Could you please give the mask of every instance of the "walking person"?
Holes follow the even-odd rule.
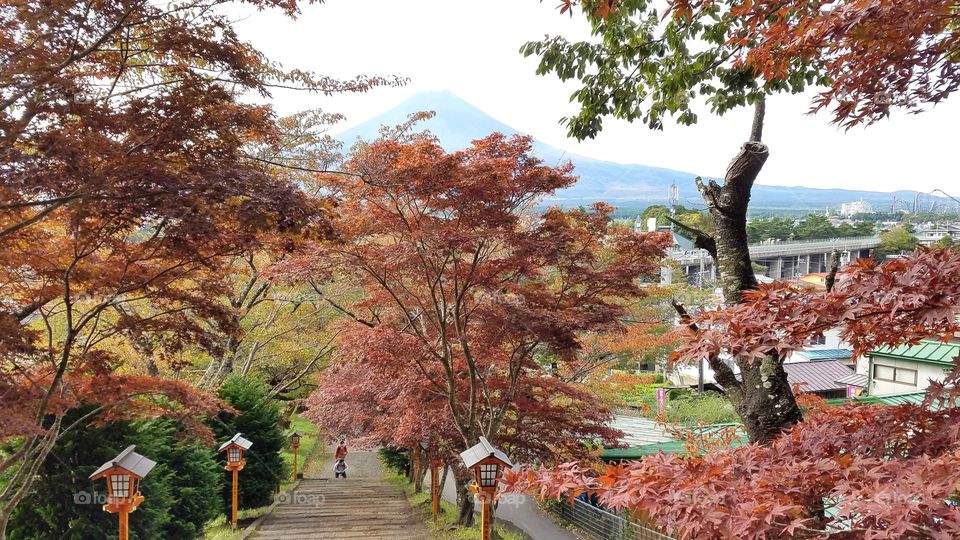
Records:
[[[338,446],[335,452],[335,465],[334,470],[335,474],[335,478],[346,478],[346,466],[345,459],[348,453],[345,441],[345,438],[341,438]]]

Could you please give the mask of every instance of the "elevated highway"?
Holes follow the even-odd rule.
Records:
[[[858,258],[867,258],[880,243],[879,236],[846,238],[769,242],[750,244],[749,249],[752,261],[767,268],[762,274],[773,279],[789,279],[807,274],[828,271],[833,250],[839,252],[841,267]],[[678,264],[690,283],[703,284],[717,278],[711,257],[705,250],[673,248],[668,252],[669,257]]]

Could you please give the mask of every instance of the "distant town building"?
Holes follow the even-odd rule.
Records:
[[[840,211],[841,216],[849,217],[860,214],[873,213],[873,206],[866,202],[861,198],[860,200],[849,203],[842,203]]]
[[[946,343],[936,340],[923,340],[915,345],[906,344],[891,348],[882,348],[869,352],[864,358],[868,366],[868,394],[874,396],[879,396],[924,391],[931,381],[943,381],[954,366],[953,359],[960,355],[960,342],[956,338]]]
[[[941,240],[943,237],[948,236],[956,243],[960,243],[960,223],[928,223],[920,224],[916,226],[915,236],[920,244],[928,246]]]

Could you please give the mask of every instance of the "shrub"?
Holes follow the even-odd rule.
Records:
[[[30,493],[14,512],[8,527],[8,537],[12,540],[47,538],[74,540],[116,537],[118,525],[118,516],[104,512],[101,507],[107,492],[104,480],[91,481],[87,478],[101,464],[113,458],[128,445],[135,444],[138,452],[159,463],[141,483],[140,489],[146,499],[130,520],[130,538],[135,539],[174,538],[187,540],[198,537],[203,524],[221,511],[219,495],[220,477],[211,450],[194,441],[177,439],[178,425],[167,418],[135,423],[120,421],[101,426],[79,425],[62,436],[43,465]],[[64,425],[69,425],[91,411],[91,407],[82,407],[64,417]]]
[[[240,473],[238,502],[240,509],[260,508],[271,503],[284,474],[284,466],[281,453],[286,441],[280,426],[281,417],[279,401],[268,397],[268,387],[260,380],[250,377],[233,376],[227,379],[218,392],[219,397],[236,409],[236,413],[221,412],[211,426],[221,443],[237,433],[241,433],[254,444],[245,454],[246,466]],[[229,508],[231,503],[231,481],[225,480],[222,492],[224,508]],[[221,456],[217,462],[223,463],[225,458]],[[223,471],[224,479],[227,473]]]
[[[384,447],[379,450],[379,454],[381,459],[386,466],[399,474],[406,475],[410,465],[409,453],[406,449],[394,447]]]
[[[706,424],[731,423],[740,422],[740,418],[733,409],[728,399],[721,395],[711,392],[706,392],[702,397],[690,392],[682,393],[671,393],[665,411],[666,420],[672,423],[691,424],[699,422]]]

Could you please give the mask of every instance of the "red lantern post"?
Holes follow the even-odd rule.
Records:
[[[220,446],[219,453],[226,453],[227,459],[227,463],[225,469],[232,472],[232,497],[231,526],[235,530],[237,526],[238,502],[238,472],[245,467],[245,461],[243,458],[246,451],[252,446],[252,442],[242,437],[240,433],[236,433],[231,439]]]
[[[89,476],[92,481],[104,477],[107,479],[108,501],[103,507],[103,511],[119,514],[119,540],[129,540],[129,513],[136,509],[144,500],[139,490],[140,481],[149,473],[157,463],[135,452],[135,445],[130,445],[113,460],[104,464]]]
[[[492,446],[485,437],[480,436],[478,444],[463,452],[460,455],[466,467],[473,470],[475,475],[475,484],[471,485],[471,490],[480,498],[482,507],[481,520],[481,540],[490,540],[492,532],[492,518],[491,505],[504,468],[513,466],[506,454]]]
[[[298,450],[300,446],[300,441],[302,436],[299,432],[295,431],[289,435],[290,442],[293,453],[293,481],[297,480],[298,476]]]

